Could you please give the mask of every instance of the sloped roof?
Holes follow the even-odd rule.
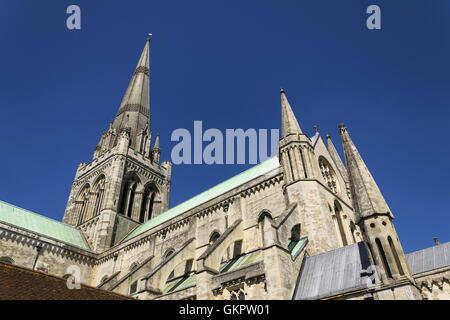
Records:
[[[410,270],[413,275],[416,274],[437,269],[448,266],[450,266],[450,242],[448,242],[443,244],[424,249],[407,254],[406,257]]]
[[[226,272],[230,272],[238,270],[259,262],[263,260],[263,258],[262,251],[256,251],[251,253],[250,253],[237,257],[236,258],[222,263],[220,267],[220,271],[221,273]]]
[[[294,297],[295,300],[300,300],[315,299],[331,295],[338,293],[365,287],[367,286],[366,277],[362,275],[363,270],[367,269],[370,264],[366,249],[363,242],[358,243],[346,246],[320,254],[308,257],[304,261],[299,280]]]
[[[303,250],[308,242],[308,238],[307,237],[303,237],[298,241],[291,241],[288,246],[288,248],[291,254],[292,259],[296,259],[300,254]]]
[[[195,274],[191,274],[183,277],[170,280],[167,282],[163,290],[163,294],[166,294],[174,292],[183,290],[196,285],[196,278]]]
[[[260,164],[253,167],[205,191],[182,203],[170,209],[141,225],[134,230],[126,237],[124,241],[128,240],[165,222],[218,196],[252,180],[269,172],[279,167],[278,157],[274,157],[270,158]]]
[[[0,300],[124,300],[135,299],[123,295],[101,289],[96,288],[81,284],[79,289],[69,289],[67,286],[67,280],[63,278],[58,277],[41,272],[18,266],[6,264],[0,262]]]
[[[63,242],[86,250],[90,250],[89,246],[80,230],[67,224],[63,223],[15,206],[0,200],[0,222],[15,226]]]

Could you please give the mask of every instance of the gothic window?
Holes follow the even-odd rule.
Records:
[[[1,257],[0,258],[0,262],[7,264],[14,264],[14,260],[11,257],[5,256]]]
[[[131,218],[132,216],[133,207],[136,189],[138,183],[136,179],[134,178],[129,178],[127,182],[125,184],[123,189],[122,194],[120,209],[120,213],[126,216]]]
[[[81,224],[85,221],[88,208],[89,201],[89,197],[90,187],[87,183],[83,188],[79,194],[75,203],[76,207],[75,211],[77,214],[76,213],[77,221],[77,225]]]
[[[342,242],[343,246],[346,246],[348,243],[345,232],[343,219],[342,212],[342,208],[338,202],[336,201],[335,200],[334,207],[335,218],[337,225],[338,229]]]
[[[338,193],[339,189],[338,188],[338,184],[335,172],[334,171],[330,164],[323,156],[319,157],[319,167],[323,178],[326,184],[334,193]]]
[[[164,255],[164,258],[163,259],[165,260],[169,258],[170,256],[174,254],[175,250],[173,249],[168,249]]]
[[[385,252],[380,240],[377,238],[376,237],[375,241],[378,248],[379,253],[381,258],[388,278],[392,278],[392,273],[389,266],[385,253]]]
[[[92,217],[94,217],[100,214],[100,210],[102,209],[103,199],[104,198],[105,180],[104,176],[103,175],[96,183],[93,188],[94,192],[93,211]]]
[[[388,241],[392,252],[394,256],[395,261],[400,275],[404,275],[404,271],[402,266],[396,249],[392,239],[389,235],[388,237]]]
[[[258,229],[259,229],[261,245],[259,246],[264,247],[265,245],[265,232],[268,227],[270,227],[270,224],[273,219],[269,212],[263,211],[260,215],[258,219]]]
[[[152,218],[154,212],[155,202],[155,198],[157,193],[157,189],[154,186],[150,185],[146,187],[144,191],[144,195],[142,199],[141,210],[139,218],[139,221],[142,223]]]
[[[210,245],[214,243],[220,236],[219,232],[215,231],[211,234],[209,241],[209,243]]]

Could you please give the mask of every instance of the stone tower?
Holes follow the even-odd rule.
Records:
[[[374,179],[350,137],[346,127],[341,124],[339,128],[344,150],[347,168],[349,184],[357,224],[362,232],[364,240],[369,250],[373,263],[377,266],[378,272],[381,277],[381,285],[390,288],[384,292],[382,290],[378,295],[384,295],[383,299],[406,299],[417,298],[418,293],[411,275],[404,252],[395,228],[393,222],[394,217]]]
[[[69,224],[79,227],[85,234],[93,251],[102,252],[120,241],[136,226],[156,216],[168,208],[170,188],[171,168],[171,163],[167,161],[160,163],[160,155],[159,138],[156,139],[154,146],[150,152],[151,135],[150,128],[150,96],[149,91],[150,77],[150,39],[148,39],[133,74],[114,120],[102,135],[90,163],[82,163],[78,166],[70,194],[63,221]]]
[[[349,198],[345,186],[345,177],[341,175],[340,169],[335,165],[335,160],[319,134],[317,129],[314,138],[309,138],[302,130],[287,99],[285,91],[281,89],[282,133],[279,143],[279,161],[284,173],[284,180],[283,191],[286,203],[290,206],[297,205],[298,219],[300,224],[301,236],[307,236],[309,241],[310,254],[320,254],[356,241],[351,227],[353,220]]]

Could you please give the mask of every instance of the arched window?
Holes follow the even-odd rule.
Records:
[[[392,273],[389,267],[385,253],[385,252],[381,243],[380,239],[376,238],[375,241],[378,248],[379,253],[382,260],[382,262],[386,271],[386,273],[388,278],[392,278]]]
[[[334,204],[335,217],[337,224],[338,230],[341,237],[342,242],[343,246],[346,246],[348,243],[345,232],[342,214],[342,208],[338,202],[336,200]]]
[[[81,190],[79,193],[75,202],[75,210],[76,214],[75,216],[77,220],[76,222],[78,226],[79,225],[81,224],[85,221],[86,217],[86,214],[88,209],[89,199],[90,188],[89,184],[86,184]]]
[[[334,171],[330,164],[323,156],[319,157],[319,167],[324,180],[326,184],[332,191],[332,192],[337,193],[339,192],[339,188],[335,172]]]
[[[146,221],[151,219],[154,213],[155,202],[155,198],[157,194],[157,190],[154,186],[150,185],[145,188],[144,193],[142,200],[141,209],[139,220],[142,223]]]
[[[214,243],[220,236],[219,232],[215,231],[211,234],[209,241],[209,243],[210,245]]]
[[[126,216],[131,218],[132,216],[133,206],[135,195],[137,185],[138,181],[134,177],[130,177],[124,185],[124,187],[122,193],[120,208],[120,213]]]
[[[265,232],[268,227],[270,227],[269,225],[270,223],[273,219],[271,215],[267,211],[263,211],[260,215],[258,219],[258,228],[260,233],[261,245],[259,246],[264,247],[265,245]]]
[[[388,237],[388,241],[392,252],[398,269],[400,275],[404,275],[404,271],[402,266],[396,249],[392,239],[389,235]]]
[[[169,258],[170,256],[174,254],[175,250],[173,249],[168,249],[164,255],[163,257],[164,257],[163,259],[165,260]]]
[[[14,264],[14,260],[10,257],[6,256],[2,256],[1,258],[0,256],[0,262],[7,264]]]
[[[102,209],[103,200],[104,196],[105,182],[105,178],[103,175],[102,177],[98,179],[93,188],[93,193],[94,197],[93,202],[93,210],[92,217],[94,217],[100,214],[100,210]]]

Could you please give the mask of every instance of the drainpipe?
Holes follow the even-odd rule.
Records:
[[[35,270],[39,256],[42,251],[43,247],[41,244],[39,244],[36,246],[36,250],[37,252],[33,267],[32,269]]]

